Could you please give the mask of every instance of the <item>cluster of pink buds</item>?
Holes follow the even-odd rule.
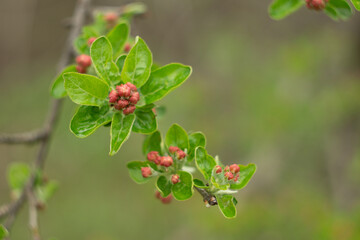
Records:
[[[151,168],[149,167],[143,167],[141,168],[142,176],[145,178],[147,178],[151,176],[152,174]]]
[[[229,166],[226,166],[224,169],[224,176],[229,180],[233,180],[234,182],[238,181],[239,177],[239,174],[240,168],[237,164],[233,164]],[[218,174],[222,172],[222,170],[221,166],[217,165],[216,167],[215,165],[215,172]]]
[[[105,14],[104,19],[106,21],[108,29],[109,28],[111,28],[115,26],[118,19],[118,15],[114,12],[109,12]]]
[[[172,157],[168,156],[160,156],[158,152],[156,151],[152,151],[147,154],[147,159],[152,162],[153,162],[157,165],[163,166],[166,167],[170,167],[173,163],[173,161]]]
[[[155,196],[158,200],[159,198],[163,204],[169,204],[172,200],[172,196],[171,194],[166,197],[162,197],[160,192],[158,191],[156,191]]]
[[[179,148],[175,146],[170,146],[169,148],[169,152],[172,154],[176,154],[177,159],[181,160],[182,159],[186,157],[186,153]]]
[[[109,101],[111,105],[112,106],[116,109],[120,111],[122,110],[125,115],[126,115],[130,114],[134,112],[136,108],[136,103],[140,100],[140,96],[135,85],[129,82],[127,83],[116,86],[116,90],[112,90],[109,94]]]
[[[87,72],[87,68],[92,64],[91,57],[89,55],[83,54],[78,56],[77,55],[76,60],[77,65],[76,68],[77,72],[81,73],[85,73]]]
[[[327,3],[330,0],[306,0],[306,2],[307,8],[317,10],[317,11],[321,10],[325,8]]]
[[[96,39],[96,37],[90,37],[87,42],[88,46],[90,47],[92,44]]]

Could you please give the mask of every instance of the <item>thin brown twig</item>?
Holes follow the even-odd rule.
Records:
[[[217,201],[215,196],[207,191],[207,190],[194,186],[194,187],[203,198],[203,200],[207,206],[213,206],[217,205]]]

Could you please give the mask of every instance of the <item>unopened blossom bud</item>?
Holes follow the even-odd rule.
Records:
[[[170,146],[169,148],[169,152],[172,154],[180,150],[181,149],[176,146]]]
[[[306,2],[307,8],[316,10],[318,11],[324,9],[326,6],[326,2],[327,4],[328,0],[306,0]]]
[[[133,113],[135,111],[136,107],[134,105],[130,105],[128,106],[124,109],[123,110],[123,114],[127,115]]]
[[[116,21],[118,18],[117,14],[113,12],[110,12],[106,14],[105,15],[104,17],[105,21],[110,22],[111,22],[111,23]]]
[[[161,193],[158,191],[155,192],[155,196],[157,199],[161,199]]]
[[[90,37],[87,42],[88,46],[91,46],[92,44],[96,39],[96,37]]]
[[[172,157],[168,156],[165,156],[161,157],[160,161],[160,165],[167,167],[169,167],[173,164],[173,160]]]
[[[130,51],[131,47],[130,43],[126,43],[124,47],[124,52],[126,52],[126,53]]]
[[[171,181],[174,185],[175,184],[179,182],[180,180],[180,179],[179,175],[175,174],[173,176],[172,174]]]
[[[111,103],[115,103],[117,101],[118,97],[119,97],[117,92],[115,90],[111,90],[113,91],[110,91],[109,96],[109,102]]]
[[[186,153],[184,151],[180,150],[179,149],[176,153],[178,159],[180,160],[186,157]]]
[[[224,176],[229,180],[233,179],[234,177],[232,173],[230,172],[225,172]]]
[[[151,168],[149,167],[143,167],[141,168],[142,176],[145,178],[147,178],[151,176],[152,175]]]
[[[155,162],[155,161],[159,155],[157,151],[152,151],[147,154],[147,159],[150,161]]]
[[[230,171],[230,167],[228,166],[226,166],[224,170],[226,172]]]
[[[127,100],[121,99],[119,101],[118,99],[117,105],[119,109],[117,110],[120,110],[128,106],[129,102]]]
[[[172,199],[172,195],[168,195],[167,197],[161,197],[161,200],[163,204],[167,204],[171,203]]]
[[[133,91],[137,91],[137,87],[133,84],[131,82],[127,82],[126,85]]]
[[[230,172],[232,172],[234,174],[238,173],[240,171],[240,167],[236,164],[232,164],[231,166],[230,164]]]
[[[239,174],[238,172],[233,180],[235,182],[237,182],[239,178]]]
[[[133,104],[135,104],[139,101],[140,97],[140,96],[138,92],[134,92],[129,99],[129,101]]]
[[[77,72],[80,73],[86,73],[86,68],[82,66],[78,65],[76,67]]]
[[[218,165],[214,167],[217,169],[215,171],[216,173],[220,173],[222,170],[221,166]]]
[[[89,67],[90,66],[92,62],[91,63],[91,58],[90,56],[85,54],[82,54],[78,56],[77,55],[76,60],[77,64],[85,68]]]
[[[118,91],[120,97],[130,97],[131,93],[131,89],[126,85],[124,84],[120,84],[122,85],[116,86],[116,90]]]

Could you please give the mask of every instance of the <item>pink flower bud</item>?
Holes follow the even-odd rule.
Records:
[[[117,21],[118,17],[116,13],[112,12],[108,12],[110,13],[106,13],[104,17],[105,21],[107,21],[109,23],[115,23],[113,22]]]
[[[181,149],[175,146],[170,146],[169,148],[169,152],[172,154],[180,150]]]
[[[123,110],[123,114],[127,115],[133,113],[135,111],[136,107],[134,105],[130,105],[128,106],[124,109]]]
[[[150,161],[155,162],[159,155],[157,151],[152,151],[147,154],[147,159]]]
[[[326,2],[327,4],[328,0],[306,0],[306,2],[307,8],[316,10],[318,11],[324,9],[326,6]]]
[[[117,92],[114,90],[112,90],[109,94],[109,102],[111,103],[115,103],[117,101],[118,97],[119,97]]]
[[[230,172],[225,172],[224,176],[229,180],[233,179],[234,177],[232,173]]]
[[[226,166],[224,170],[226,172],[230,171],[230,167],[228,166]]]
[[[234,174],[238,173],[240,171],[240,167],[236,164],[232,164],[231,166],[230,164],[230,172],[232,172]]]
[[[180,182],[180,178],[179,175],[175,174],[173,176],[172,174],[171,181],[173,184],[178,184],[176,183]]]
[[[145,178],[147,178],[151,176],[152,175],[151,168],[149,167],[143,167],[141,168],[142,176]]]
[[[126,85],[133,91],[137,91],[137,87],[133,84],[129,82],[127,82]]]
[[[121,99],[117,102],[117,105],[119,109],[117,110],[120,110],[128,106],[129,102],[127,100]]]
[[[140,97],[140,96],[138,92],[134,92],[130,98],[129,97],[129,101],[133,104],[135,104],[139,101]]]
[[[172,195],[168,195],[167,197],[161,197],[161,200],[163,204],[167,204],[171,203],[172,199]]]
[[[78,65],[76,67],[77,72],[80,73],[86,73],[86,68],[82,66]]]
[[[90,37],[87,42],[88,46],[91,46],[92,44],[96,39],[96,37]]]
[[[238,172],[233,180],[235,182],[237,182],[239,178],[239,174]]]
[[[161,199],[161,193],[158,191],[155,192],[155,196],[157,199]]]
[[[222,170],[221,166],[218,165],[214,167],[217,169],[215,171],[216,173],[220,173]]]
[[[89,67],[90,66],[92,62],[91,61],[91,57],[85,54],[81,54],[83,55],[78,55],[80,56],[76,57],[76,60],[77,64],[85,68]]]
[[[118,91],[120,97],[130,97],[131,93],[131,89],[126,85],[124,84],[120,84],[122,85],[116,86],[116,90]]]
[[[184,151],[180,150],[179,149],[176,153],[178,159],[180,160],[186,157],[186,153]]]
[[[126,52],[126,53],[130,51],[131,47],[130,43],[126,43],[124,47],[124,52]]]
[[[173,159],[169,156],[164,156],[162,157],[161,157],[160,161],[160,165],[167,167],[170,167],[173,163]]]

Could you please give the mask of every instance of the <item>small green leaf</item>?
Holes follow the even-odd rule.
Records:
[[[1,224],[0,225],[0,240],[2,240],[9,236],[8,230]]]
[[[222,212],[225,217],[231,219],[231,218],[235,218],[237,213],[236,210],[236,208],[234,202],[234,197],[231,195],[216,195],[216,197],[220,211]]]
[[[88,39],[85,37],[81,35],[82,36],[77,37],[74,42],[74,46],[76,50],[79,54],[84,54],[89,55],[90,53],[90,49],[88,45]]]
[[[159,191],[163,197],[167,197],[171,192],[172,184],[165,176],[159,176],[157,180],[156,186]]]
[[[231,189],[238,190],[244,188],[250,180],[256,171],[256,165],[254,164],[248,164],[247,166],[241,165],[239,163],[240,170],[239,175],[239,179],[235,184],[231,184],[230,187]]]
[[[109,86],[107,83],[100,79],[90,75],[75,73],[64,73],[63,77],[65,81],[65,88],[68,94],[72,101],[78,104],[82,105],[97,106],[101,106],[106,100],[108,96]]]
[[[284,18],[291,14],[297,10],[305,4],[305,1],[303,0],[274,0],[272,4],[270,6],[268,11],[269,11],[270,18],[271,17],[276,20],[279,20]]]
[[[124,65],[125,60],[127,56],[128,55],[125,54],[121,55],[117,58],[116,63],[116,64],[118,68],[120,73],[121,73]]]
[[[14,190],[22,190],[26,184],[26,183],[30,176],[31,170],[30,172],[30,168],[27,164],[19,163],[15,163],[9,166],[8,173],[7,179],[11,189]]]
[[[116,26],[108,33],[107,37],[110,42],[112,46],[113,52],[113,57],[116,58],[123,52],[123,49],[128,37],[129,33],[129,27],[127,23],[121,23]]]
[[[133,126],[132,131],[139,133],[145,134],[149,134],[157,130],[157,124],[156,117],[152,110],[153,109],[145,109],[137,108],[135,111],[136,118]]]
[[[165,139],[165,143],[167,147],[173,146],[177,146],[178,147],[182,150],[189,149],[189,141],[187,133],[182,127],[177,124],[173,124],[169,129],[166,135]]]
[[[75,65],[71,65],[69,66],[68,66],[58,75],[53,84],[51,90],[51,95],[55,98],[61,98],[66,96],[66,92],[65,90],[64,83],[63,74],[67,72],[76,72],[76,67]]]
[[[172,192],[175,199],[180,201],[189,199],[193,194],[193,178],[191,174],[187,172],[183,171],[180,171],[176,173],[178,174],[180,178],[180,182],[176,183],[177,184],[172,185]]]
[[[130,16],[142,14],[146,12],[146,8],[147,9],[145,4],[140,2],[133,2],[135,3],[131,3],[124,6],[123,11],[122,13],[127,17],[132,17]]]
[[[114,113],[110,109],[109,105],[104,105],[100,107],[92,106],[80,106],[75,114],[72,119],[70,125],[70,129],[77,137],[82,138],[86,137],[93,133],[99,127],[111,122]]]
[[[144,178],[142,175],[141,168],[144,167],[149,167],[148,163],[144,162],[136,161],[132,161],[134,162],[129,162],[127,165],[128,171],[129,169],[129,174],[130,176],[136,183],[141,184],[145,183],[149,181],[150,177],[148,178]]]
[[[133,114],[125,115],[120,112],[116,112],[113,116],[111,127],[111,131],[110,154],[111,156],[118,152],[123,143],[129,138],[133,124],[135,119],[135,115]]]
[[[214,168],[216,165],[216,163],[214,159],[211,155],[207,154],[207,152],[204,147],[197,147],[195,151],[195,159],[196,165],[199,170],[207,180],[209,180],[212,174],[212,172]]]
[[[150,50],[144,41],[139,37],[136,38],[136,44],[132,47],[125,60],[122,72],[121,73],[121,77],[124,82],[131,82],[139,88],[144,85],[147,81],[149,77],[151,69],[152,61],[152,54]]]
[[[189,161],[193,160],[193,159],[195,155],[195,149],[200,146],[205,148],[206,146],[206,139],[205,135],[201,132],[194,132],[189,135],[189,144],[188,159]]]
[[[109,84],[115,85],[120,81],[120,77],[119,70],[115,63],[113,61],[113,52],[111,44],[107,38],[103,36],[95,40],[91,46],[90,52],[93,65],[99,77],[105,80]]]
[[[325,9],[324,10],[327,15],[335,20],[345,20],[349,18],[353,15],[353,13],[352,9],[346,0],[329,0],[329,1],[326,5]]]
[[[193,179],[194,186],[198,187],[199,188],[209,188],[204,182],[199,179]]]
[[[173,90],[178,87],[190,76],[192,71],[191,67],[176,63],[172,63],[162,67],[152,72],[146,84],[140,89],[143,96],[147,104],[152,103],[161,99],[171,92]]]
[[[351,0],[351,1],[356,9],[359,11],[360,11],[360,0]]]
[[[36,195],[38,200],[44,203],[46,203],[54,194],[57,190],[59,186],[58,182],[53,180],[51,181],[49,181],[45,186],[41,186],[36,188]]]
[[[156,151],[160,154],[162,153],[161,146],[161,135],[159,131],[155,131],[155,132],[145,138],[143,145],[143,154],[147,155],[150,151]]]

